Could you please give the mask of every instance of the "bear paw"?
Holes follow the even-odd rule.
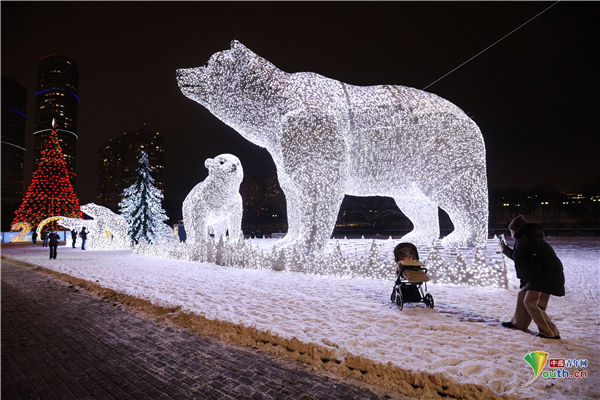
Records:
[[[403,236],[400,240],[402,242],[408,242],[416,244],[424,244],[431,245],[434,240],[438,239],[437,234],[428,232],[418,231],[414,231],[414,230]]]
[[[294,247],[293,246],[297,238],[297,235],[293,235],[288,233],[281,239],[274,243],[273,247],[278,250]]]
[[[441,240],[441,245],[446,248],[462,248],[481,247],[486,243],[481,243],[476,239],[475,235],[471,233],[461,232],[454,231],[450,234]]]

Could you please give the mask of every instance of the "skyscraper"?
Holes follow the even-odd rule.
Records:
[[[34,161],[33,170],[38,165],[41,158],[41,151],[45,145],[52,129],[52,121],[55,120],[55,126],[58,131],[59,142],[65,157],[67,168],[72,181],[75,175],[75,167],[76,145],[78,140],[77,131],[77,112],[79,103],[78,90],[78,66],[71,58],[54,54],[50,54],[40,59],[38,65],[38,72],[37,89],[35,95],[36,101],[34,137]]]
[[[27,89],[13,77],[2,75],[1,85],[2,89],[1,100],[2,108],[1,123],[1,187],[2,231],[8,231],[14,216],[14,212],[19,206],[23,196],[23,182],[26,122],[27,118],[26,111],[26,99]]]
[[[137,177],[138,158],[142,149],[148,154],[149,164],[152,169],[152,176],[155,180],[154,186],[164,193],[165,182],[164,175],[165,155],[163,137],[158,131],[153,129],[145,123],[144,126],[132,132],[125,132],[115,139],[109,139],[108,143],[99,149],[97,191],[98,195],[98,203],[110,208],[114,211],[118,211],[118,206],[123,190],[134,182]]]

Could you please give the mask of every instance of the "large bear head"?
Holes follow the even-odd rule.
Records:
[[[273,84],[275,75],[282,72],[269,62],[247,48],[236,40],[232,40],[230,49],[217,52],[212,55],[206,65],[200,67],[181,69],[176,70],[176,77],[179,88],[186,97],[201,104],[217,117],[241,133],[246,133],[254,137],[270,125],[267,111],[271,104],[276,89]],[[251,141],[261,146],[260,141],[245,137]]]
[[[221,154],[213,158],[209,158],[205,160],[205,166],[209,171],[209,175],[215,177],[226,180],[239,186],[243,179],[244,175],[242,166],[240,160],[235,156],[231,154]]]

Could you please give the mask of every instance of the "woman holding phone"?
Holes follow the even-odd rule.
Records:
[[[520,215],[513,219],[509,225],[510,234],[515,240],[514,248],[512,249],[501,240],[500,244],[504,254],[514,261],[517,276],[520,280],[520,290],[518,294],[515,313],[511,321],[501,323],[504,327],[527,330],[532,320],[537,324],[540,333],[536,336],[548,339],[560,339],[559,331],[546,312],[547,305],[550,295],[559,296],[565,296],[563,266],[550,245],[544,239],[542,227],[535,223],[528,222],[524,216]]]

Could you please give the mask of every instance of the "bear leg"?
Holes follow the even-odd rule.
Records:
[[[226,220],[222,220],[215,223],[211,225],[213,231],[214,237],[214,241],[217,242],[219,241],[220,237],[225,237],[228,227],[228,223]],[[208,237],[209,236],[208,231],[208,229],[204,237]]]
[[[293,230],[297,230],[297,237],[290,243],[303,254],[311,256],[321,253],[330,238],[347,185],[348,173],[348,153],[342,130],[343,124],[338,123],[338,115],[327,110],[307,108],[292,111],[282,118],[281,142],[283,181],[289,176],[290,202],[294,208],[292,216],[287,216]]]
[[[443,239],[441,244],[445,247],[477,247],[484,246],[487,238],[488,216],[489,216],[487,183],[485,170],[485,166],[473,166],[470,170],[465,170],[449,182],[443,188],[430,196],[438,205],[447,212],[454,226],[454,231]]]
[[[287,234],[281,240],[277,241],[274,245],[275,248],[284,248],[297,239],[300,229],[300,206],[298,198],[299,196],[295,193],[293,185],[290,178],[282,168],[277,168],[277,175],[279,179],[279,183],[284,193],[286,201],[286,208],[288,227]]]
[[[399,240],[406,242],[430,244],[435,240],[439,238],[440,232],[439,227],[438,206],[430,201],[417,186],[414,182],[403,191],[401,195],[394,196],[394,200],[400,209],[413,224],[413,230],[404,236]]]
[[[200,243],[206,239],[208,235],[208,227],[206,221],[206,210],[199,210],[195,212],[193,210],[189,210],[186,212],[184,207],[183,217],[184,223],[184,227],[186,234],[186,244],[193,244]]]
[[[229,241],[237,240],[243,237],[241,226],[243,213],[243,207],[242,202],[240,196],[239,202],[231,206],[229,212],[227,216],[227,227],[229,234]]]

